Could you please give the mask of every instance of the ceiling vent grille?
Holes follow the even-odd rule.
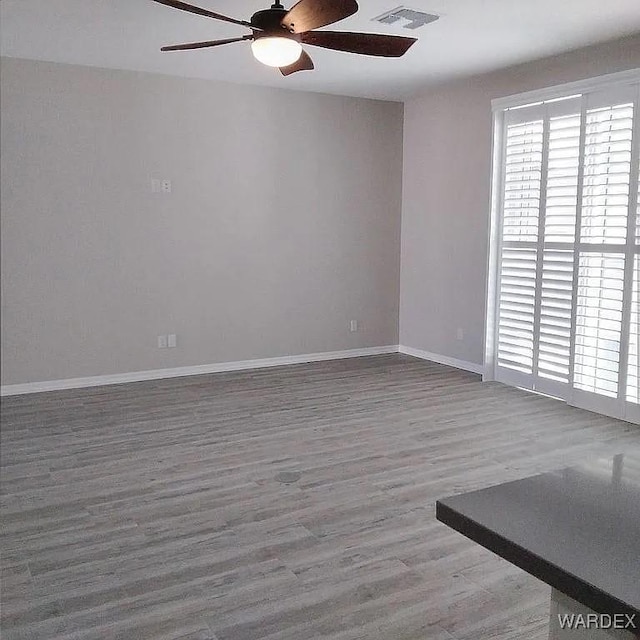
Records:
[[[400,6],[373,19],[375,21],[386,25],[390,25],[402,20],[405,24],[401,25],[406,29],[414,30],[439,19],[439,15],[425,13],[402,6]]]

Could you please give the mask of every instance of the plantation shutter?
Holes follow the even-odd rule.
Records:
[[[496,380],[560,397],[575,405],[638,421],[638,404],[640,308],[639,281],[640,224],[638,148],[640,144],[638,117],[640,83],[636,82],[609,90],[506,109],[501,116],[502,143],[499,167],[498,244],[492,346],[493,373]]]

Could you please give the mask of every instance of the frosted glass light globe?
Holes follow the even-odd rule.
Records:
[[[278,37],[260,37],[252,42],[252,49],[254,57],[263,64],[273,67],[285,67],[294,63],[300,58],[302,51],[302,47],[300,43],[290,38]]]

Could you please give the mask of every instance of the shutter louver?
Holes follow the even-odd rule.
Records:
[[[633,130],[633,104],[622,104],[587,111],[586,136],[584,155],[584,178],[581,238],[582,242],[593,243],[624,244],[626,237],[629,196],[632,134]]]
[[[624,256],[619,254],[587,253],[580,256],[579,265],[574,382],[576,388],[611,397],[617,397],[619,367],[624,278]]]

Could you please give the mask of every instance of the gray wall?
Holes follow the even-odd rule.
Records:
[[[477,364],[482,364],[489,221],[491,145],[491,100],[495,98],[632,68],[640,67],[640,34],[604,45],[579,50],[572,53],[437,87],[405,104],[400,327],[400,343],[405,346]],[[458,329],[462,329],[463,340],[457,338]]]
[[[398,342],[403,107],[399,104],[220,84],[211,82],[9,59],[2,59],[2,350],[3,384],[20,383],[394,344]],[[178,349],[157,350],[157,334],[178,333]],[[151,193],[151,178],[171,178],[171,195]],[[348,332],[351,318],[362,324],[359,333]]]

